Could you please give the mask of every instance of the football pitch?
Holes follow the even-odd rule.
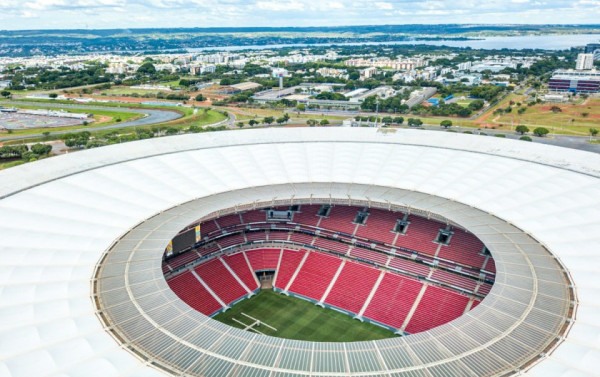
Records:
[[[249,325],[254,321],[241,314],[244,313],[277,329],[276,332],[263,324],[255,328],[266,335],[290,339],[323,342],[347,342],[375,340],[396,337],[394,333],[378,326],[358,321],[347,315],[334,310],[322,308],[304,300],[283,295],[270,290],[262,290],[255,296],[239,303],[226,312],[219,314],[213,318],[228,325],[239,328],[245,327],[234,320],[235,319]]]

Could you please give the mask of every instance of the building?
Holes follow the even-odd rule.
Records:
[[[588,54],[578,54],[577,60],[576,63],[576,70],[589,70],[593,68],[594,66],[594,54],[590,53]]]
[[[360,79],[363,80],[368,79],[374,76],[377,72],[377,68],[373,67],[368,67],[370,68],[363,69],[360,73]]]
[[[592,54],[594,55],[594,59],[595,61],[600,60],[600,43],[591,43],[593,44],[588,44],[584,50],[586,54]]]
[[[559,70],[554,73],[549,82],[549,90],[552,92],[565,92],[589,94],[594,93],[600,93],[600,71],[594,70],[587,71],[567,70]]]

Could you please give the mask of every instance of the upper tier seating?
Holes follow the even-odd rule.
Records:
[[[388,244],[392,244],[396,235],[393,231],[395,225],[398,218],[402,218],[403,215],[399,213],[395,213],[378,209],[370,209],[369,211],[370,215],[368,217],[365,225],[359,226],[355,236],[379,241]]]
[[[407,248],[413,250],[430,255],[434,255],[437,249],[438,245],[435,241],[439,232],[439,229],[445,227],[443,224],[430,220],[415,216],[410,216],[409,219],[410,223],[408,227],[405,235],[399,235],[395,243],[396,246]]]
[[[481,254],[484,244],[472,234],[459,229],[454,229],[454,233],[451,238],[448,246],[442,246],[438,255],[439,258],[450,260],[452,261],[479,269],[483,266],[484,259],[486,257]]]
[[[232,226],[241,224],[240,214],[231,214],[219,218],[214,220],[219,224],[221,228],[224,228]]]
[[[320,228],[328,229],[349,234],[353,233],[356,226],[353,222],[357,214],[361,209],[357,207],[333,206],[330,212],[329,217],[323,217],[319,225]]]
[[[293,222],[297,223],[315,227],[320,219],[321,218],[316,215],[321,206],[319,205],[302,205],[299,210],[299,212],[296,212],[293,217]]]

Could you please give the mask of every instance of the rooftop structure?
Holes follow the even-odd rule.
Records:
[[[227,375],[362,376],[417,375],[517,375],[553,377],[597,375],[600,328],[599,306],[600,238],[600,155],[539,144],[522,145],[520,141],[427,131],[319,128],[254,130],[178,136],[95,149],[45,160],[0,172],[0,253],[3,273],[0,282],[1,321],[4,341],[0,369],[12,376],[62,375],[145,376],[185,375],[210,377]],[[388,340],[353,343],[315,343],[277,339],[234,329],[193,310],[168,288],[160,266],[166,245],[183,227],[199,219],[258,207],[309,203],[313,198],[362,207],[402,208],[464,226],[485,243],[496,261],[497,279],[488,296],[467,315],[423,333]],[[531,198],[541,192],[544,204]]]

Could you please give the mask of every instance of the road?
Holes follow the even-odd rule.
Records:
[[[108,111],[134,113],[143,115],[143,117],[135,120],[105,126],[95,127],[91,127],[88,129],[95,131],[124,128],[129,127],[145,126],[172,121],[181,118],[183,115],[175,111],[150,109],[140,109],[124,107],[91,106],[71,104],[59,104],[32,102],[24,102],[20,101],[16,102],[7,101],[3,101],[2,104],[8,106],[11,104],[17,105],[38,106],[46,108],[73,109]],[[4,135],[0,137],[0,141],[15,140],[23,140],[42,137],[44,133],[40,133],[24,135]],[[64,131],[47,129],[53,135],[59,135],[76,132],[72,130]],[[83,125],[79,131],[86,129]]]

